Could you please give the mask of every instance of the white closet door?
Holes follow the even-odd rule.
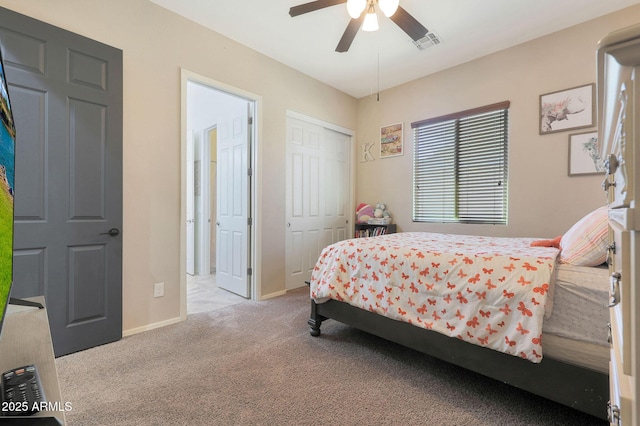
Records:
[[[332,243],[348,238],[349,234],[350,184],[350,151],[351,137],[346,135],[300,119],[288,117],[287,122],[286,209],[287,214],[286,241],[286,288],[291,289],[303,286],[310,278],[312,270],[322,249]]]

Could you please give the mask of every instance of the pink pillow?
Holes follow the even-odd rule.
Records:
[[[585,216],[568,230],[562,237],[560,243],[561,250],[560,259],[561,263],[566,263],[578,266],[596,266],[605,262],[608,237],[608,210],[605,205],[593,211]]]

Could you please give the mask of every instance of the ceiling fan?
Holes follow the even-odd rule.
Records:
[[[383,12],[387,16],[416,42],[426,36],[428,32],[426,28],[404,9],[398,5],[399,0],[318,0],[291,7],[289,13],[291,17],[294,17],[328,7],[337,5],[347,3],[347,10],[352,18],[347,27],[335,50],[338,52],[347,52],[351,45],[359,29],[374,31],[378,29],[377,19],[375,7],[377,5]]]

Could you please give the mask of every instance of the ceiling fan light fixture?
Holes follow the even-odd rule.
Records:
[[[362,27],[362,31],[377,31],[379,28],[377,16],[374,6],[370,5],[369,9],[365,17]]]
[[[347,0],[347,10],[352,19],[356,19],[360,17],[362,13],[365,9],[367,4],[367,0]]]
[[[378,0],[378,5],[379,7],[386,17],[391,17],[397,11],[399,4],[399,0]]]

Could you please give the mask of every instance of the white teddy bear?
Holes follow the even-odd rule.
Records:
[[[377,203],[374,212],[374,216],[377,218],[387,218],[391,217],[390,212],[386,209],[386,205],[383,203]]]

